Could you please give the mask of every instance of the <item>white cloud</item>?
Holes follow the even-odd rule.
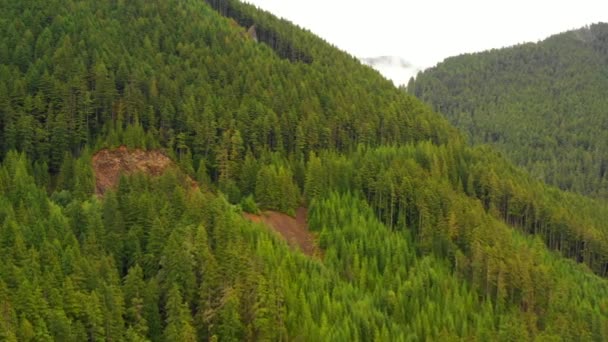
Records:
[[[558,1],[540,0],[484,1],[480,0],[427,0],[409,1],[387,0],[366,1],[356,0],[249,0],[247,1],[310,30],[340,48],[358,57],[383,56],[398,56],[410,62],[416,67],[425,68],[432,66],[449,56],[541,40],[553,34],[601,21],[608,21],[608,2],[598,0]]]

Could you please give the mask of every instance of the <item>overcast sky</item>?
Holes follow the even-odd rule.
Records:
[[[508,1],[476,0],[366,0],[247,0],[247,1],[310,30],[336,46],[358,57],[397,56],[414,65],[406,71],[400,67],[384,67],[381,71],[398,84],[405,83],[416,70],[433,66],[447,57],[469,52],[473,52],[513,45],[519,43],[542,40],[550,35],[602,21],[608,22],[608,0],[512,0]]]

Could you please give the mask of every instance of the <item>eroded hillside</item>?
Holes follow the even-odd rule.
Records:
[[[101,195],[107,190],[115,187],[119,182],[121,175],[129,175],[140,172],[150,175],[155,176],[161,175],[167,169],[174,166],[173,161],[161,152],[156,150],[146,151],[139,149],[128,150],[124,145],[116,149],[105,149],[101,150],[94,155],[92,159],[93,168],[95,175],[95,188],[96,194]]]
[[[311,256],[321,254],[315,243],[315,236],[309,231],[307,223],[307,208],[299,207],[294,217],[274,211],[266,211],[258,215],[246,213],[243,215],[252,222],[261,222],[278,232],[288,243],[292,248],[299,249],[305,254]]]

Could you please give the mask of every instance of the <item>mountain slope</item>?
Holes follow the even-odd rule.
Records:
[[[355,341],[560,339],[602,341],[608,337],[607,227],[608,211],[600,203],[550,188],[514,167],[488,148],[468,147],[454,127],[418,100],[396,89],[378,73],[306,31],[238,1],[0,1],[0,119],[1,136],[0,199],[0,337],[7,340],[126,340],[130,341],[267,340]],[[179,167],[155,171],[157,178],[138,173],[122,175],[115,189],[95,197],[94,153],[123,146],[161,152]],[[308,226],[318,237],[323,259],[311,258],[289,248],[284,241],[243,217],[242,210],[274,210],[289,214],[302,205],[308,206]]]
[[[420,74],[408,87],[408,91],[430,103],[456,126],[462,129],[474,143],[489,143],[505,153],[516,163],[525,167],[536,177],[561,188],[603,198],[608,197],[608,150],[606,146],[608,139],[608,100],[604,91],[608,86],[608,24],[595,24],[588,27],[556,35],[536,44],[530,43],[502,49],[450,58]]]

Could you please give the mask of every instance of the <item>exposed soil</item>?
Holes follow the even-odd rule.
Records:
[[[300,249],[305,254],[311,256],[316,255],[320,255],[320,251],[316,246],[314,242],[314,235],[308,230],[307,221],[307,208],[301,207],[297,209],[295,218],[285,214],[273,211],[266,211],[259,215],[244,213],[245,218],[253,222],[262,222],[276,231],[287,241],[290,246]]]
[[[116,187],[120,179],[121,174],[127,175],[140,172],[154,176],[159,176],[168,168],[174,165],[173,161],[159,151],[146,151],[139,149],[128,150],[124,145],[118,148],[111,150],[105,149],[98,152],[92,157],[92,162],[96,180],[96,193],[101,196],[106,190]]]
[[[139,149],[128,150],[124,145],[114,150],[102,149],[93,156],[92,161],[96,182],[96,194],[102,195],[109,189],[116,188],[122,174],[128,175],[136,173],[143,173],[153,176],[159,176],[168,169],[175,166],[171,159],[159,151],[146,151]],[[254,222],[263,223],[279,233],[293,248],[299,249],[305,254],[311,256],[320,256],[320,251],[314,243],[314,235],[308,230],[307,221],[307,208],[301,207],[297,209],[295,218],[283,213],[271,211],[266,211],[259,215],[245,213],[244,217]],[[197,186],[196,182],[190,180],[193,187]]]

